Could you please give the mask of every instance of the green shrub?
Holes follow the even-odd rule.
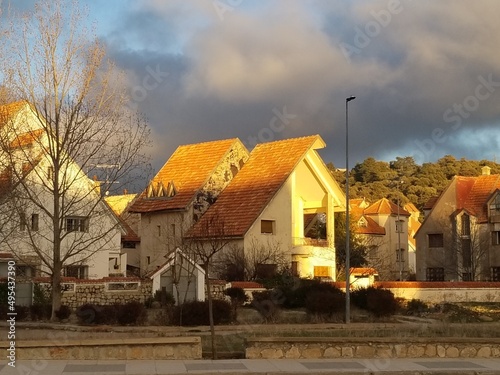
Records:
[[[362,288],[353,291],[351,301],[358,307],[368,311],[378,317],[388,316],[397,312],[399,305],[394,295],[390,290],[372,287]]]
[[[66,305],[61,305],[60,308],[55,311],[55,314],[56,316],[59,320],[63,320],[68,319],[71,314],[72,311],[70,307]]]
[[[406,305],[406,311],[408,315],[412,315],[419,314],[428,310],[429,309],[428,305],[424,302],[418,299],[413,299],[409,301],[408,301]]]
[[[19,321],[23,321],[27,320],[30,314],[30,308],[31,307],[27,306],[16,305],[15,308],[16,316],[16,320]]]
[[[109,325],[116,324],[117,320],[117,312],[119,308],[119,305],[106,305],[84,304],[76,309],[76,315],[80,324],[95,324],[100,325],[107,324]]]
[[[140,324],[144,322],[146,317],[146,313],[144,304],[136,301],[132,301],[124,305],[117,306],[117,310],[116,314],[117,322],[121,325],[136,325]]]
[[[234,287],[230,287],[232,288],[228,288],[224,291],[225,295],[229,296],[231,300],[231,302],[237,305],[243,305],[248,299],[248,297],[245,292],[242,288]]]
[[[153,300],[156,301],[160,302],[160,303],[162,307],[171,306],[175,305],[175,300],[174,296],[170,293],[164,290],[157,290],[154,295]]]
[[[171,320],[173,325],[181,325],[181,311],[182,313],[182,325],[185,326],[210,325],[209,316],[208,301],[189,301],[180,306],[174,306]],[[231,305],[225,301],[214,299],[212,303],[214,323],[215,325],[231,323]]]
[[[282,298],[281,291],[279,290],[265,290],[267,291],[255,292],[253,294],[252,307],[257,310],[263,319],[267,322],[275,322],[278,318],[281,312],[279,302]]]
[[[48,320],[51,318],[52,310],[52,306],[49,304],[44,304],[36,303],[31,306],[30,307],[30,312],[31,320],[33,321],[44,320]]]
[[[308,296],[314,291],[329,291],[335,293],[340,290],[335,287],[329,283],[325,283],[315,279],[300,279],[295,285],[287,287],[281,287],[280,289],[283,296],[283,301],[282,306],[285,308],[302,308],[306,307],[306,300]]]
[[[305,306],[308,313],[317,315],[330,316],[337,313],[344,311],[345,307],[345,295],[342,291],[338,290],[328,290],[312,290],[306,298]]]

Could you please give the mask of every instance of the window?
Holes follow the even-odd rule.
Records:
[[[84,279],[88,278],[88,266],[80,265],[71,265],[73,266],[68,266],[64,268],[64,276],[68,277],[72,277],[80,279]]]
[[[275,234],[275,221],[271,220],[261,220],[261,233],[264,234]]]
[[[75,217],[67,217],[66,220],[66,230],[69,232],[88,232],[89,226],[89,219],[86,217],[73,216]]]
[[[461,235],[464,236],[470,236],[470,216],[467,214],[463,214],[461,217]]]
[[[157,231],[158,237],[161,237],[161,226],[159,225],[157,225]]]
[[[465,238],[461,241],[462,261],[463,267],[471,268],[472,264],[472,253],[471,242],[470,238]]]
[[[299,276],[298,269],[298,261],[292,261],[291,264],[291,272],[292,276],[298,277]]]
[[[403,249],[396,250],[396,258],[397,262],[404,262],[404,255],[405,249],[401,248]]]
[[[136,243],[132,241],[124,241],[122,245],[123,248],[126,249],[135,249],[136,247]]]
[[[443,235],[442,233],[438,234],[428,234],[429,249],[430,248],[439,248],[444,246]]]
[[[494,200],[490,203],[489,208],[490,217],[500,215],[500,194],[497,194]]]
[[[500,245],[500,231],[493,231],[492,234],[492,245]]]
[[[404,232],[403,229],[404,220],[397,220],[395,221],[396,229],[396,233],[402,233]]]
[[[327,266],[314,266],[314,277],[329,278],[331,277],[331,267]]]
[[[26,265],[17,265],[16,268],[16,276],[19,277],[35,277],[36,275],[36,269],[34,266]]]
[[[26,229],[26,216],[24,212],[21,212],[20,215],[20,229],[21,231],[25,231]]]
[[[171,224],[171,235],[174,239],[176,235],[176,226],[175,224]]]
[[[500,267],[491,267],[491,277],[492,281],[500,281]]]
[[[32,214],[31,217],[31,230],[34,231],[38,231],[39,229],[39,215],[37,214]]]
[[[426,271],[426,277],[427,281],[444,281],[444,268],[436,267],[434,268],[427,268]]]
[[[465,272],[463,273],[462,274],[462,281],[473,281],[472,277],[472,273],[470,272]]]

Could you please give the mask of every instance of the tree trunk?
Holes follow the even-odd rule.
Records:
[[[211,289],[210,281],[208,273],[208,265],[206,265],[205,270],[206,270],[205,277],[205,282],[207,289],[207,293],[209,314],[209,318],[211,337],[212,359],[215,360],[217,359],[217,352],[215,340],[215,332],[213,314],[213,307]]]
[[[51,321],[57,321],[57,316],[56,318],[55,312],[60,309],[61,305],[62,296],[61,289],[61,264],[57,262],[54,266],[53,272],[51,276],[51,292],[52,300]]]

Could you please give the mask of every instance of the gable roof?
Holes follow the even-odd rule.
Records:
[[[168,255],[166,261],[156,269],[151,271],[144,276],[144,278],[148,278],[153,279],[156,277],[161,275],[173,265],[175,264],[175,259],[177,255],[185,259],[196,269],[204,275],[205,273],[204,269],[199,265],[192,259],[187,255],[178,247]]]
[[[0,128],[1,128],[6,125],[8,121],[12,120],[15,115],[24,107],[28,105],[30,105],[25,101],[19,101],[15,102],[3,105],[0,105]]]
[[[166,210],[185,209],[194,198],[196,193],[204,186],[224,157],[237,142],[246,152],[246,149],[237,138],[193,144],[179,146],[153,179],[151,184],[160,184],[165,187],[175,185],[175,193],[172,197],[154,198],[147,198],[147,188],[131,207],[129,211],[144,213]]]
[[[475,216],[476,216],[479,222],[485,222],[488,220],[487,203],[493,193],[500,188],[500,175],[482,175],[475,177],[461,177],[459,181],[463,181],[463,179],[473,179],[472,187],[467,191],[465,188],[461,189],[457,185],[457,209],[463,209]],[[462,183],[461,185],[466,185]]]
[[[385,228],[381,226],[370,217],[368,216],[361,216],[357,221],[359,224],[359,220],[361,220],[361,217],[366,221],[366,226],[362,226],[358,225],[355,230],[356,234],[375,235],[383,235],[387,234]]]
[[[259,144],[253,149],[247,162],[226,188],[222,191],[217,200],[194,226],[188,234],[189,237],[204,237],[203,230],[207,224],[216,220],[224,225],[223,232],[226,237],[243,237],[258,217],[280,189],[297,165],[306,155],[309,150],[324,147],[324,142],[319,135],[310,136]]]
[[[123,194],[125,195],[106,196],[104,199],[108,206],[119,220],[121,225],[125,232],[121,237],[122,242],[140,242],[140,238],[137,234],[132,228],[126,220],[124,216],[126,215],[129,207],[134,201],[138,194]]]
[[[405,209],[393,203],[386,198],[382,198],[375,202],[364,210],[364,215],[381,215],[379,214],[388,215],[395,215],[399,214],[401,216],[412,216]]]

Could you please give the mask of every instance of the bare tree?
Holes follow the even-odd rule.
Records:
[[[248,246],[244,249],[237,246],[229,246],[227,251],[224,251],[218,259],[219,269],[219,274],[226,275],[226,279],[239,280],[257,280],[260,266],[267,264],[275,265],[278,271],[288,267],[288,258],[283,250],[280,242],[269,239],[266,244],[259,242],[256,238],[252,238],[249,242]]]
[[[207,292],[207,296],[209,312],[209,317],[211,336],[212,358],[217,360],[217,351],[215,341],[215,331],[213,315],[213,297],[211,291],[210,272],[213,267],[215,260],[222,251],[227,248],[231,242],[231,238],[226,234],[231,233],[229,225],[225,223],[221,213],[216,211],[212,211],[204,215],[204,219],[197,223],[193,229],[186,238],[186,246],[203,267],[205,271],[205,284]]]
[[[149,141],[149,131],[145,120],[127,109],[128,99],[123,77],[105,57],[105,50],[96,37],[84,27],[86,15],[75,1],[68,3],[58,0],[37,2],[33,12],[14,18],[5,50],[1,60],[6,86],[19,98],[28,103],[29,109],[22,114],[26,117],[11,122],[3,139],[2,150],[17,185],[15,190],[17,210],[21,217],[27,208],[40,211],[39,224],[27,226],[26,245],[24,249],[37,255],[51,276],[53,320],[61,302],[61,277],[64,266],[82,263],[110,244],[119,222],[102,225],[111,212],[102,200],[103,194],[86,174],[95,175],[103,181],[99,188],[106,191],[113,190],[116,182],[127,183],[139,166],[146,166],[148,159],[142,151]],[[11,251],[19,253],[19,246],[10,245]],[[70,223],[67,217],[77,217]]]

